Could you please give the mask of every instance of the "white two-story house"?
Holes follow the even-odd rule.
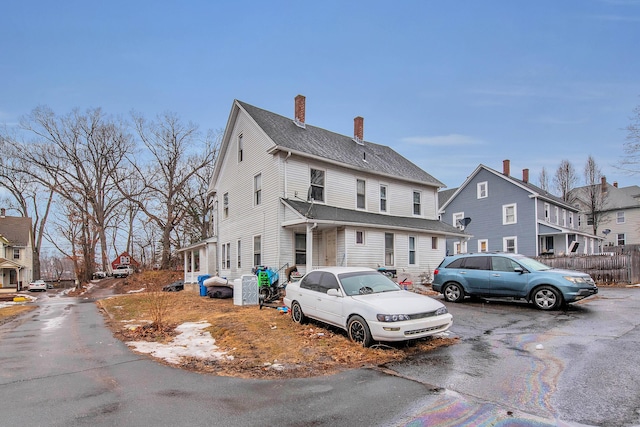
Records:
[[[3,207],[0,211],[0,271],[2,274],[2,279],[0,282],[0,287],[7,288],[15,288],[19,289],[26,286],[34,278],[33,266],[32,225],[31,218],[25,217],[21,217],[5,216],[6,211]]]
[[[464,236],[460,230],[437,219],[437,192],[445,185],[387,146],[372,143],[364,140],[362,116],[354,118],[354,136],[345,136],[307,124],[305,119],[305,96],[295,97],[293,120],[237,100],[233,103],[209,189],[212,201],[214,227],[211,238],[187,249],[185,279],[192,282],[197,274],[216,274],[233,280],[261,265],[282,271],[285,267],[295,265],[301,274],[322,266],[364,266],[397,270],[398,279],[416,280],[419,276],[430,273],[445,256],[445,238]]]

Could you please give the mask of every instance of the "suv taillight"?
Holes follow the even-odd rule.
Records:
[[[438,274],[439,272],[438,268],[437,270],[436,268],[434,271],[434,276]]]

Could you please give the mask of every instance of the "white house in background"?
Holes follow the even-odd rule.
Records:
[[[0,270],[2,277],[0,283],[0,287],[18,288],[21,286],[25,287],[33,278],[33,252],[32,225],[31,218],[6,216],[4,208],[0,210]]]
[[[395,269],[399,279],[417,280],[418,276],[431,273],[445,256],[445,238],[465,236],[459,229],[438,220],[437,193],[442,183],[389,147],[364,141],[362,116],[354,118],[354,136],[345,136],[307,124],[305,118],[305,97],[299,94],[295,99],[293,120],[237,100],[233,103],[209,189],[213,204],[213,231],[208,240],[185,249],[185,282],[195,283],[199,274],[217,274],[232,280],[251,273],[255,266],[263,265],[281,271],[288,266],[296,265],[300,274],[324,266],[363,266]]]

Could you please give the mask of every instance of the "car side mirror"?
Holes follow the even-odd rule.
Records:
[[[518,273],[522,274],[524,273],[524,269],[521,267],[516,267],[515,269],[514,267],[514,272],[518,272]]]
[[[327,295],[329,296],[342,297],[342,293],[337,289],[328,289],[327,291]]]

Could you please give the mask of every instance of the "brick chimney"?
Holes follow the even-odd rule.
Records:
[[[510,160],[506,159],[507,160],[503,160],[503,174],[507,176],[511,175],[510,174]]]
[[[522,180],[524,183],[528,183],[529,181],[529,169],[527,168],[522,170]]]
[[[294,120],[297,125],[301,127],[305,127],[305,104],[306,98],[302,95],[297,95],[295,98],[295,103]]]
[[[601,178],[601,192],[604,193],[607,191],[606,186],[607,188],[606,178],[607,177],[603,176]]]
[[[358,116],[354,118],[354,140],[358,143],[362,144],[364,142],[363,133],[364,127],[363,123],[364,121],[363,117]]]

